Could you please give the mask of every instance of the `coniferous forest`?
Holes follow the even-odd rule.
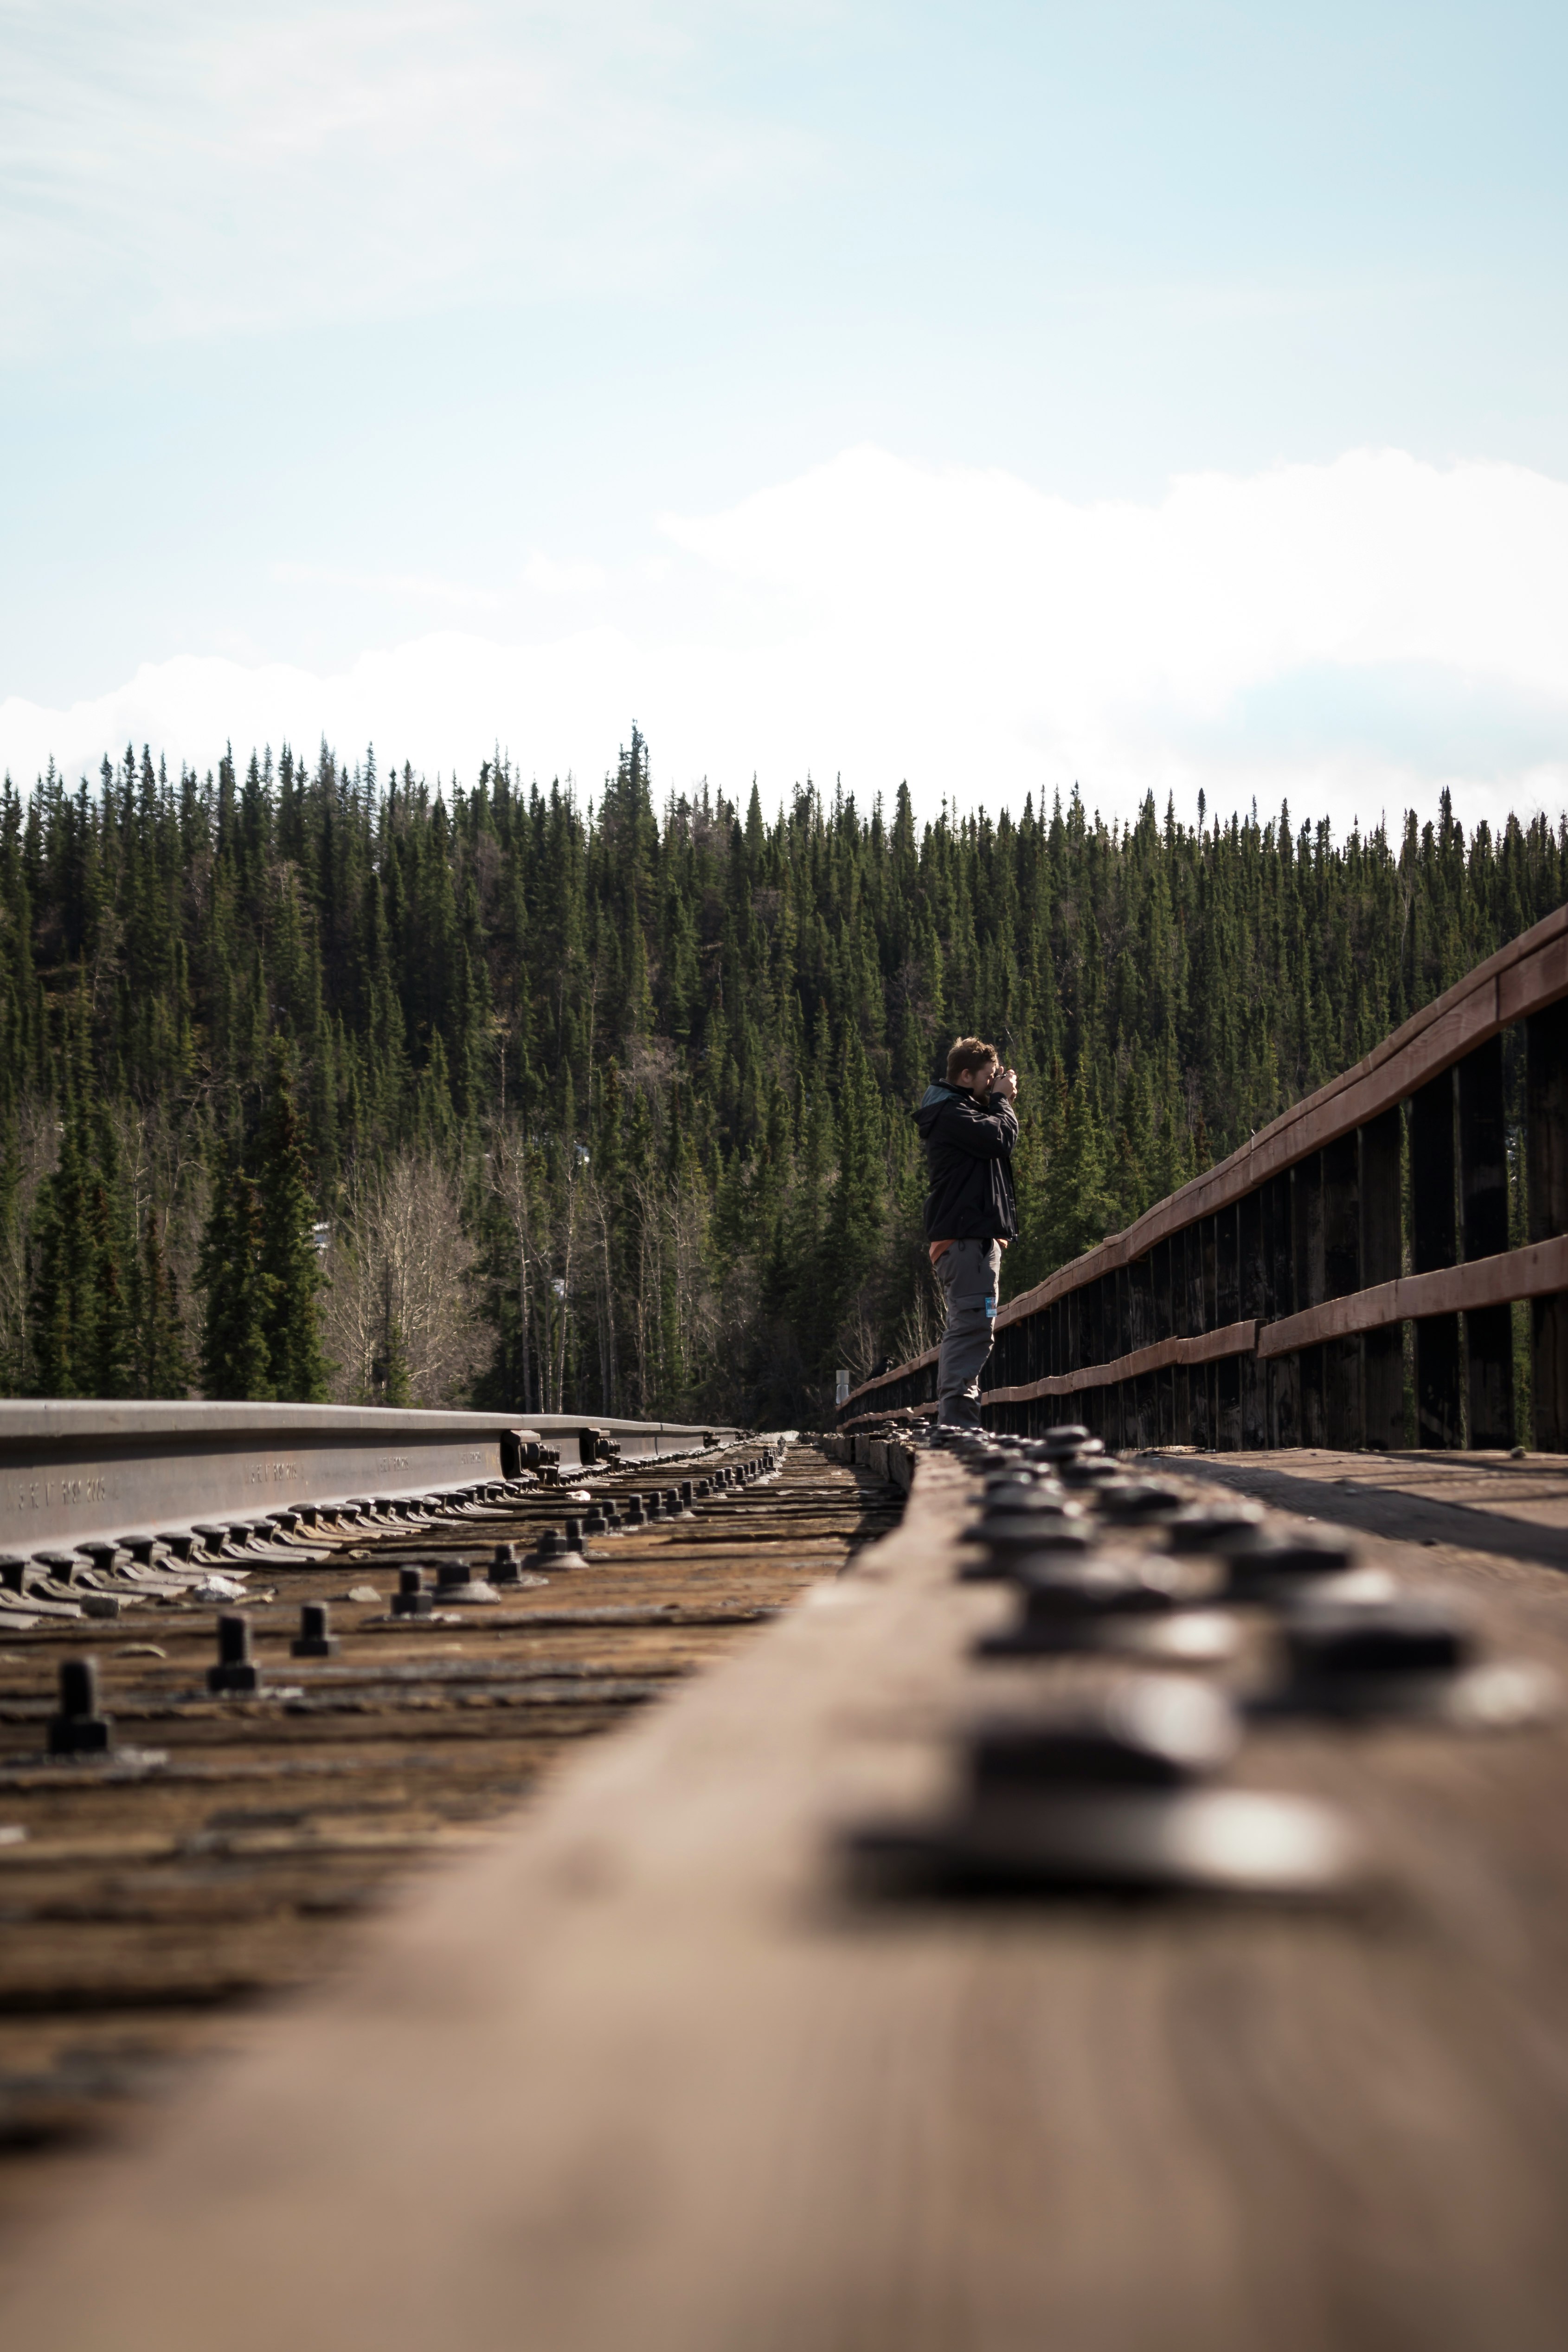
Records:
[[[1020,1071],[1019,1238],[1005,1282],[1015,1292],[1128,1220],[1342,1066],[1568,892],[1568,822],[1463,832],[1448,808],[1343,843],[1290,815],[1189,827],[1149,801],[1133,824],[1106,826],[1079,802],[915,823],[906,791],[868,811],[806,784],[776,816],[711,792],[658,800],[637,733],[591,803],[488,763],[469,789],[282,752],[175,777],[132,752],[73,788],[54,772],[0,799],[0,1383],[12,1395],[327,1399],[782,1423],[821,1420],[837,1363],[864,1372],[930,1344],[938,1324],[920,1226],[924,1176],[909,1110],[960,1031],[992,1037]]]

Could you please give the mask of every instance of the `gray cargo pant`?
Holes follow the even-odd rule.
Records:
[[[953,1243],[936,1263],[934,1272],[946,1303],[946,1326],[938,1358],[938,1422],[980,1427],[979,1375],[992,1349],[1003,1245],[997,1241],[963,1240]]]

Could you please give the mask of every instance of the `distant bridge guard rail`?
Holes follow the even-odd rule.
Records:
[[[1357,1066],[1288,1111],[1212,1169],[1000,1310],[981,1402],[987,1425],[1025,1434],[1058,1421],[1083,1421],[1111,1446],[1404,1448],[1511,1448],[1521,1432],[1512,1305],[1530,1301],[1529,1382],[1535,1448],[1568,1452],[1568,907],[1518,937],[1412,1018]],[[929,1412],[935,1400],[935,1349],[851,1391],[837,1409],[841,1428],[900,1409]],[[1407,1326],[1412,1333],[1414,1423],[1407,1418]],[[1514,1226],[1510,1235],[1510,1156],[1515,1160]]]

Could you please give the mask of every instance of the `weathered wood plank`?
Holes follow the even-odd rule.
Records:
[[[1256,1343],[1259,1356],[1273,1357],[1329,1339],[1379,1329],[1419,1318],[1466,1312],[1516,1299],[1543,1297],[1568,1287],[1568,1235],[1463,1264],[1403,1277],[1322,1304],[1260,1328]]]
[[[5,2316],[11,2341],[99,2352],[275,2352],[279,2341],[513,2352],[1557,2352],[1568,2323],[1567,1855],[1557,1830],[1563,1728],[1495,1740],[1301,1728],[1259,1736],[1246,1775],[1353,1804],[1399,1891],[1374,1909],[1306,1916],[1097,1905],[866,1911],[848,1899],[830,1863],[835,1823],[942,1789],[943,1729],[987,1687],[1035,1690],[1057,1670],[977,1668],[966,1647],[1006,1597],[952,1581],[952,1538],[967,1504],[952,1464],[921,1460],[912,1516],[861,1567],[655,1717],[584,1759],[504,1845],[458,1865],[375,1932],[351,1985],[300,2011],[53,2223]],[[1431,1572],[1474,1600],[1500,1645],[1563,1657],[1557,1580],[1530,1569],[1479,1583],[1457,1561]]]
[[[1201,1364],[1251,1352],[1258,1326],[1251,1318],[1193,1337],[1173,1337],[1131,1351],[1105,1363],[1064,1375],[1047,1376],[1035,1381],[986,1391],[985,1403],[1011,1403],[1067,1395],[1142,1378],[1180,1365]]]

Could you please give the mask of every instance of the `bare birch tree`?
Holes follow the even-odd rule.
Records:
[[[457,1174],[431,1153],[405,1152],[360,1177],[351,1188],[347,1212],[329,1244],[323,1318],[327,1348],[337,1362],[335,1385],[340,1399],[399,1402],[427,1407],[460,1401],[488,1352],[488,1337],[478,1315],[473,1274],[476,1253],[463,1225]]]

